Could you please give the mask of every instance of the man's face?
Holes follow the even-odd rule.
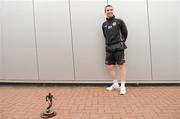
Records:
[[[114,16],[113,12],[113,8],[112,7],[108,7],[105,9],[105,13],[108,18],[113,17]]]

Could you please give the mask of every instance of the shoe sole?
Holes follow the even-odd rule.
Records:
[[[127,92],[123,93],[120,93],[120,95],[125,95],[126,93]]]
[[[112,89],[113,90],[105,89],[109,91],[120,90],[120,88],[114,88]]]
[[[127,93],[122,94],[121,92],[120,95],[125,95]]]

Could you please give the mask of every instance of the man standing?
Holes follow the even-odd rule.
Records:
[[[107,17],[105,22],[103,23],[102,28],[104,36],[106,40],[106,59],[105,64],[106,64],[110,75],[113,81],[113,84],[109,87],[105,88],[108,90],[120,89],[120,94],[123,95],[126,93],[125,82],[126,78],[126,74],[125,57],[124,50],[127,48],[125,42],[128,35],[127,27],[123,21],[123,20],[115,18],[114,14],[113,13],[113,7],[110,5],[106,5],[105,8],[105,13]],[[116,81],[115,66],[118,65],[120,69],[121,86],[119,86],[118,81],[117,79]]]

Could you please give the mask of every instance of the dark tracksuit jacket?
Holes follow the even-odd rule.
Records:
[[[126,40],[128,35],[128,31],[126,25],[123,20],[115,18],[115,16],[114,16],[110,18],[106,18],[106,21],[103,23],[102,28],[104,36],[106,40],[105,42],[106,44],[106,50],[107,52],[111,52],[115,51],[122,50],[126,49],[127,47],[125,43]]]

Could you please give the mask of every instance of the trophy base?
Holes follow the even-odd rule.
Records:
[[[56,116],[56,112],[52,110],[47,110],[49,111],[45,111],[41,113],[40,117],[44,119],[52,118],[52,117]]]

